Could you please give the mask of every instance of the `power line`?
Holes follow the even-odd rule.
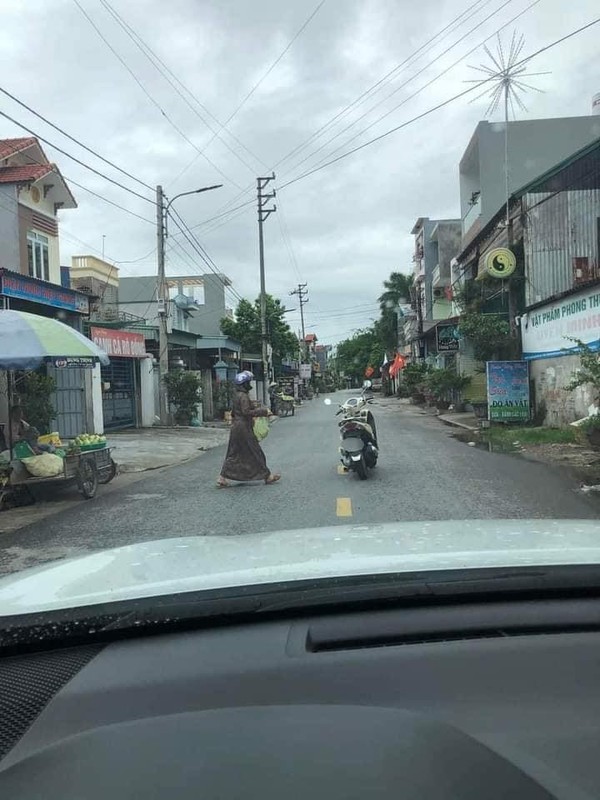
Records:
[[[389,72],[375,84],[344,109],[332,118],[306,140],[291,151],[274,165],[273,169],[280,165],[290,158],[298,151],[302,149],[306,146],[323,131],[347,111],[355,105],[387,79],[391,75],[415,57],[421,50],[425,48],[450,28],[466,14],[483,0],[477,0],[437,34],[426,42],[399,65]],[[229,213],[228,206],[235,202],[245,194],[254,189],[253,184],[249,184],[248,186],[223,206],[223,213],[217,217],[224,216]],[[215,218],[211,219],[192,227],[192,230],[196,229]],[[254,200],[247,201],[248,206],[253,205]],[[242,206],[236,206],[236,209],[243,207],[244,203]]]
[[[26,131],[36,138],[59,152],[86,169],[120,188],[141,199],[152,204],[153,201],[113,179],[82,161],[48,140],[2,111],[0,111],[0,115],[8,120],[18,127]]]
[[[318,138],[339,119],[345,116],[353,108],[366,100],[368,96],[374,94],[387,83],[389,83],[392,76],[403,70],[411,61],[415,60],[419,53],[431,45],[445,33],[457,23],[476,6],[480,4],[483,0],[477,0],[472,4],[437,33],[419,47],[360,95],[353,101],[331,118],[310,136],[277,162],[275,168],[279,166],[304,149],[314,140]],[[485,5],[492,0],[486,0]]]
[[[223,277],[225,276],[219,270],[217,266],[198,240],[196,236],[191,232],[186,224],[177,211],[173,210],[172,214],[173,222],[182,233],[188,243],[210,270],[218,279],[220,284],[224,284]],[[241,302],[242,298],[234,289],[230,287],[233,295]]]
[[[260,164],[260,159],[248,149],[238,137],[226,130],[224,126],[177,76],[158,55],[142,38],[135,30],[111,5],[107,0],[99,0],[116,22],[175,91],[192,111],[215,136],[202,148],[204,152],[215,138],[219,137],[222,142],[241,163],[254,173],[254,170],[229,144],[220,134],[224,130],[250,155]],[[222,131],[216,131],[204,118],[197,108],[189,101],[190,96],[198,107],[220,127]],[[200,155],[199,152],[191,162],[178,177],[179,178]]]
[[[347,125],[296,164],[296,168],[312,158],[329,144],[352,128],[395,94],[432,66],[464,40],[476,31],[514,0],[505,0],[502,4],[460,37],[453,43],[403,82],[384,98],[379,100],[354,120]],[[389,111],[362,131],[349,139],[341,146],[343,147],[379,122],[399,106]],[[428,82],[414,94],[405,99],[401,105],[406,102],[430,84]],[[459,61],[465,58],[481,45],[478,45],[462,57]],[[452,64],[443,74],[456,65]],[[531,7],[541,0],[535,0]]]
[[[327,0],[321,0],[313,11],[289,42],[284,49],[258,81],[254,85],[226,120],[223,127],[228,125],[254,93],[283,58],[295,42],[319,11]]]
[[[281,185],[279,189],[281,190],[327,167],[332,165],[365,148],[404,128],[476,90],[481,88],[482,84],[491,78],[480,82],[477,86],[472,86],[439,103],[427,110],[362,144],[333,159],[298,176]],[[600,22],[600,17],[558,39],[521,60],[518,64],[523,64],[542,53],[582,32]]]
[[[211,220],[226,216],[232,211],[239,208],[243,208],[245,206],[249,206],[253,205],[253,200],[246,201],[246,203],[236,206],[235,209],[227,209],[227,206],[234,202],[239,198],[240,198],[251,190],[252,186],[250,185],[245,189],[243,190],[230,201],[223,206],[223,212],[215,217],[211,218]],[[475,50],[483,43],[493,36],[494,36],[505,27],[513,22],[524,13],[539,2],[541,0],[535,0],[532,4],[518,14],[513,17],[508,23],[506,23],[498,29],[495,32],[485,39],[476,47],[471,50],[464,56],[459,61],[462,60]],[[458,61],[451,65],[446,71],[441,73],[433,79],[423,86],[412,95],[400,104],[393,109],[394,110],[406,102],[432,83],[447,72],[447,71],[455,66]],[[453,26],[464,14],[469,12],[474,6],[470,6],[465,12],[454,19],[449,25],[442,29],[442,31],[434,37],[427,42],[427,43],[421,47],[426,47],[428,43],[432,41],[447,30],[448,28]],[[403,65],[417,54],[421,48],[420,48],[407,58],[402,64],[397,66],[399,67]],[[278,162],[275,166],[279,165],[289,158],[295,151],[294,150]],[[200,223],[192,228],[193,229],[203,226],[208,220],[206,222]],[[380,80],[383,81],[388,76],[385,76]],[[315,136],[320,132],[318,131],[312,136]],[[308,137],[310,138],[305,142],[309,142],[312,137]],[[312,153],[313,156],[318,150]],[[411,80],[417,76],[412,76]],[[330,123],[325,123],[325,127]],[[362,94],[367,94],[369,90],[367,92]],[[321,163],[323,162],[319,162],[319,167]],[[476,3],[472,5],[478,5]],[[377,84],[373,85],[377,87]],[[344,112],[340,112],[340,116],[341,114]],[[330,120],[331,123],[334,120]],[[300,166],[297,163],[296,166]],[[433,61],[429,63],[434,63]],[[508,0],[509,2],[512,0]],[[304,162],[299,162],[302,163]],[[309,174],[311,173],[306,173]]]
[[[150,93],[135,73],[103,34],[96,24],[81,5],[78,0],[73,1],[104,43],[127,71],[152,104],[157,108],[160,113],[176,132],[206,160],[221,176],[238,188],[241,188],[236,182],[225,174],[178,126],[169,116],[164,110],[160,104]]]
[[[80,141],[52,122],[2,87],[0,87],[0,92],[15,102],[23,108],[79,146],[105,163],[149,190],[153,191],[153,187],[131,174]]]

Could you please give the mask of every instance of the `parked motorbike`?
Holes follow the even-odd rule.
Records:
[[[343,415],[343,419],[339,423],[341,443],[339,448],[341,461],[345,468],[354,471],[361,480],[366,480],[368,476],[368,471],[376,466],[379,454],[375,421],[372,413],[368,406],[374,401],[367,396],[364,389],[360,396],[350,398],[343,404],[339,408],[335,415]]]

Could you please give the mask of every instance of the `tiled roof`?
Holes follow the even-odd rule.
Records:
[[[37,143],[37,140],[33,137],[23,137],[25,138],[2,139],[0,141],[0,160],[3,160]]]
[[[0,167],[0,183],[27,183],[38,180],[56,169],[53,164],[32,164],[30,165]]]
[[[313,333],[307,333],[306,336],[305,341],[309,342],[310,341],[315,341],[317,338],[315,334]]]

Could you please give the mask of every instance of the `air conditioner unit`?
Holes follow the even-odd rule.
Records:
[[[443,288],[435,288],[433,291],[433,295],[435,299],[441,299],[445,297],[445,293]]]

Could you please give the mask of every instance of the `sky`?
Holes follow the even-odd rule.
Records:
[[[391,270],[412,270],[412,228],[417,217],[459,217],[458,164],[477,122],[484,119],[489,100],[475,91],[415,121],[409,121],[470,87],[475,65],[489,63],[482,41],[496,49],[498,29],[505,48],[514,32],[525,37],[526,56],[600,16],[597,0],[423,0],[418,4],[400,0],[169,0],[2,0],[0,87],[136,179],[124,176],[0,93],[0,111],[18,121],[19,126],[0,116],[0,138],[27,135],[21,124],[142,197],[110,183],[46,144],[42,146],[70,183],[79,208],[60,212],[61,262],[68,265],[72,255],[102,253],[119,267],[121,276],[156,273],[154,186],[161,184],[168,196],[219,183],[223,188],[175,200],[174,206],[219,270],[233,280],[227,303],[234,307],[239,297],[256,298],[259,286],[256,178],[276,172],[277,210],[264,224],[267,291],[283,299],[293,331],[300,329],[297,299],[289,294],[296,284],[307,283],[306,330],[315,332],[322,343],[337,343],[378,316],[377,298]],[[592,95],[600,91],[599,24],[531,60],[531,72],[550,72],[530,80],[540,91],[529,91],[518,120],[591,114]],[[172,223],[167,246],[167,274],[199,274],[209,271]],[[406,122],[405,127],[307,176],[313,169]],[[159,69],[147,58],[146,46],[160,59]]]

